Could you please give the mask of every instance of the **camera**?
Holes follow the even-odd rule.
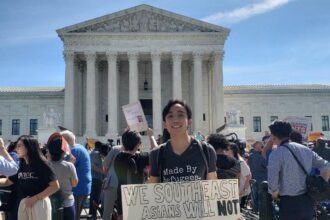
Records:
[[[239,154],[242,156],[244,156],[245,152],[246,144],[246,142],[240,139],[239,139],[237,134],[233,132],[234,133],[231,133],[224,135],[229,142],[234,143],[238,146],[239,150]]]

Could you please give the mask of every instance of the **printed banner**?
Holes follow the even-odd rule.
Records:
[[[237,179],[225,179],[221,180],[212,180],[184,182],[174,182],[151,184],[123,185],[121,187],[123,214],[123,220],[137,220],[160,219],[174,220],[195,219],[219,220],[223,219],[230,220],[237,220],[240,216],[239,192]]]
[[[130,129],[138,132],[147,131],[148,127],[146,119],[140,102],[139,101],[137,102],[122,106],[125,118]]]
[[[311,126],[312,122],[311,123],[311,118],[305,117],[288,116],[282,120],[289,122],[294,130],[295,130],[301,133],[303,137],[304,140],[307,141]]]

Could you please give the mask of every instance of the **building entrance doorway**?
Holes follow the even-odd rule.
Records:
[[[153,122],[152,105],[152,99],[142,99],[140,100],[142,108],[144,112],[148,125],[148,127],[152,128],[153,126]]]

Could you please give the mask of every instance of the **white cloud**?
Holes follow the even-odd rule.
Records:
[[[266,13],[277,8],[289,3],[289,2],[293,0],[264,0],[264,1],[246,6],[244,7],[238,8],[231,11],[224,12],[220,12],[201,19],[207,22],[214,23],[224,22],[233,23],[241,21],[258,14]]]

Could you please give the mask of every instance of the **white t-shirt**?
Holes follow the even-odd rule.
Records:
[[[246,176],[251,175],[251,173],[250,169],[245,161],[240,159],[240,161],[239,159],[241,169],[240,180],[240,192],[242,192],[245,184],[246,178],[245,180]],[[251,191],[250,186],[249,184],[247,191],[242,195],[244,196],[248,195]]]

